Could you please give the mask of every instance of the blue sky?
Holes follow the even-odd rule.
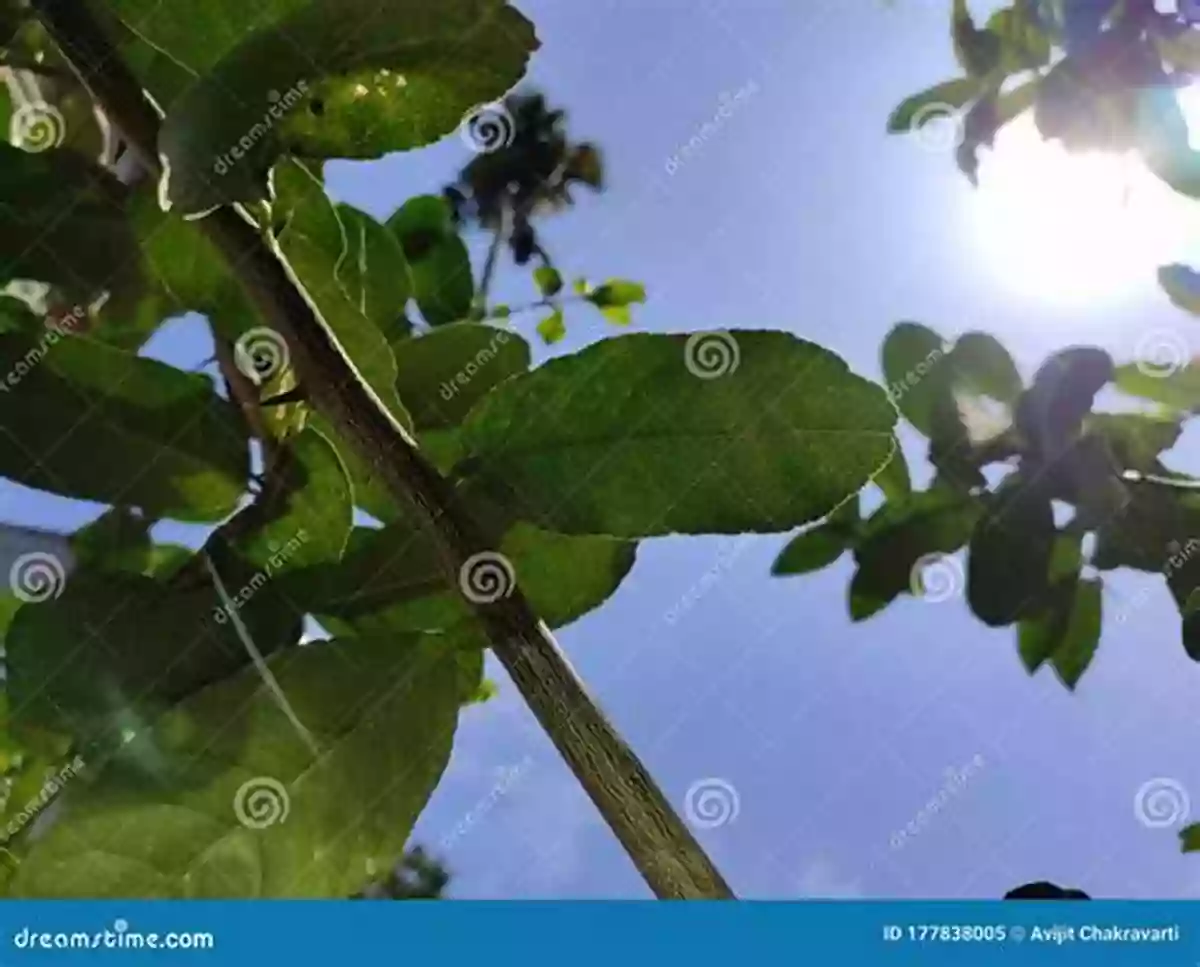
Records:
[[[973,620],[960,596],[940,603],[904,598],[872,621],[852,626],[847,617],[848,558],[818,575],[779,581],[768,574],[783,537],[697,538],[645,542],[631,576],[606,606],[560,632],[559,640],[600,701],[681,811],[694,783],[715,779],[737,799],[736,818],[697,834],[741,896],[995,897],[1021,882],[1046,878],[1102,896],[1200,897],[1200,859],[1179,855],[1174,826],[1148,828],[1136,818],[1135,797],[1146,782],[1166,778],[1200,797],[1193,695],[1200,673],[1178,644],[1178,619],[1160,579],[1121,574],[1108,583],[1102,648],[1075,695],[1047,673],[1030,678],[1019,664],[1011,631],[989,631]],[[902,96],[955,74],[941,0],[900,0],[888,7],[866,0],[609,0],[601,5],[519,0],[544,40],[529,79],[570,112],[572,134],[604,145],[611,187],[545,227],[549,248],[566,271],[643,280],[651,298],[637,315],[637,329],[778,328],[823,343],[864,374],[878,378],[878,346],[892,323],[915,318],[950,335],[977,328],[1000,335],[1028,374],[1049,351],[1084,341],[1128,360],[1146,329],[1163,329],[1188,343],[1187,322],[1156,289],[1151,263],[1118,293],[1065,304],[1012,278],[1038,227],[1007,224],[1008,248],[978,229],[989,180],[973,193],[946,155],[882,133],[888,112]],[[647,890],[504,676],[494,668],[500,697],[464,712],[454,759],[414,838],[444,851],[460,897],[646,897]],[[329,168],[335,195],[381,217],[415,194],[438,189],[469,155],[459,138],[421,152]],[[23,525],[73,529],[98,511],[4,484],[0,515]],[[196,326],[184,320],[162,331],[148,351],[182,365],[196,365],[208,352]],[[613,333],[599,317],[580,310],[568,316],[567,353]],[[519,304],[534,295],[523,272],[500,277],[496,297]],[[1195,470],[1195,440],[1184,439],[1172,465]],[[703,142],[680,161],[679,151],[708,123]],[[1101,225],[1093,242],[1101,246],[1122,227]],[[165,526],[163,537],[195,539],[195,531]],[[921,450],[907,437],[913,468],[921,466]],[[911,822],[918,826],[897,849],[895,836]],[[921,811],[942,793],[936,815]]]

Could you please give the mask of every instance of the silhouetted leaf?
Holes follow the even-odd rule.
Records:
[[[867,482],[892,454],[895,412],[880,388],[852,374],[840,358],[817,346],[780,332],[741,331],[692,335],[640,335],[604,340],[574,355],[555,359],[496,388],[472,410],[462,429],[470,473],[518,514],[553,530],[634,538],[669,533],[735,533],[785,531],[824,516]]]
[[[1003,899],[1008,900],[1091,900],[1087,894],[1077,889],[1065,889],[1047,881],[1040,881],[1032,883],[1025,884],[1007,892]]]
[[[1015,403],[1023,391],[1022,379],[1011,357],[1001,343],[994,337],[980,332],[971,332],[959,337],[955,342],[950,357],[955,385],[1008,404]]]
[[[839,559],[853,544],[860,526],[858,497],[854,498],[836,510],[822,523],[806,530],[791,540],[780,553],[773,564],[771,573],[777,576],[798,575],[821,569]]]
[[[1180,263],[1161,267],[1158,271],[1158,282],[1173,303],[1179,308],[1193,315],[1200,315],[1200,273]]]
[[[1015,474],[1005,480],[994,497],[991,505],[978,522],[971,537],[967,571],[967,598],[973,612],[984,623],[993,627],[1007,626],[1037,607],[1047,586],[1050,561],[1055,539],[1055,528],[1050,500],[1036,483]]]
[[[941,488],[913,494],[904,500],[887,502],[869,518],[860,530],[854,552],[858,568],[850,588],[850,605],[852,618],[859,621],[877,612],[903,593],[919,590],[922,567],[961,548],[968,541],[981,511],[979,499],[952,490]]]
[[[892,133],[906,133],[928,121],[945,117],[942,108],[961,108],[984,90],[981,84],[976,78],[957,78],[939,84],[907,98],[893,110],[887,121],[887,132]]]
[[[424,319],[432,327],[467,319],[470,312],[475,290],[468,252],[453,223],[449,206],[444,198],[437,196],[419,196],[408,201],[387,220],[387,227],[400,242],[407,260],[413,296]]]
[[[1102,586],[1100,580],[1080,580],[1076,586],[1071,609],[1060,640],[1050,656],[1050,660],[1061,681],[1071,690],[1075,688],[1080,678],[1093,659],[1100,637],[1102,625]]]
[[[346,896],[359,887],[368,866],[386,867],[396,858],[447,764],[461,703],[479,682],[482,654],[461,651],[452,638],[390,638],[321,642],[271,659],[271,669],[304,731],[299,730],[254,668],[196,695],[166,715],[149,736],[167,763],[167,782],[147,782],[128,766],[142,743],[132,742],[125,757],[110,764],[93,785],[74,784],[65,791],[63,816],[30,848],[11,885],[17,897],[237,898]]]

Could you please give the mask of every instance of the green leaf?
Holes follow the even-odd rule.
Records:
[[[967,573],[967,597],[973,613],[989,627],[1005,627],[1039,608],[1047,586],[1050,563],[1056,536],[1051,501],[1036,480],[1031,481],[1013,473],[999,488],[987,513],[977,523],[970,542]]]
[[[6,636],[8,685],[15,717],[30,725],[70,732],[88,740],[110,740],[130,718],[130,713],[151,715],[250,664],[249,658],[215,589],[210,584],[192,591],[175,591],[148,577],[130,573],[79,570],[57,581],[58,595],[19,609]],[[279,593],[279,588],[264,572],[227,564],[222,577],[259,651],[265,655],[298,641],[302,617]]]
[[[912,494],[908,498],[883,504],[864,524],[854,549],[857,570],[851,583],[850,606],[852,619],[858,621],[875,614],[902,594],[922,592],[921,576],[925,567],[958,550],[967,543],[981,511],[979,499],[966,494],[941,488]]]
[[[934,427],[934,411],[938,398],[946,394],[948,379],[944,368],[939,365],[945,357],[948,347],[944,339],[931,329],[917,323],[903,322],[893,327],[885,339],[882,348],[882,369],[889,393],[904,417],[918,430],[927,436],[932,434]]]
[[[140,284],[137,240],[123,211],[126,189],[111,175],[90,160],[61,149],[31,153],[0,141],[0,285],[19,278],[52,284],[62,289],[69,301],[87,308],[100,291],[123,291]]]
[[[956,339],[950,358],[955,385],[1004,403],[1015,404],[1023,391],[1022,379],[1009,353],[995,337],[981,332],[970,332]]]
[[[983,87],[977,79],[966,77],[946,81],[908,97],[892,111],[887,122],[887,133],[908,133],[918,128],[928,121],[944,117],[946,109],[960,109],[983,92]]]
[[[972,77],[981,78],[989,74],[999,65],[1002,54],[1003,46],[1000,36],[989,30],[976,28],[970,14],[966,0],[953,0],[952,23],[952,36],[955,55],[960,67]]]
[[[1102,413],[1089,415],[1086,422],[1086,433],[1103,439],[1113,457],[1121,468],[1153,473],[1161,467],[1159,456],[1173,448],[1181,436],[1183,427],[1179,420],[1148,414],[1125,413],[1121,414]]]
[[[912,491],[912,485],[908,465],[902,449],[898,445],[891,458],[885,467],[874,476],[872,482],[879,488],[887,501],[903,501]]]
[[[260,497],[214,533],[207,546],[212,550],[232,548],[244,564],[262,571],[267,578],[274,578],[285,572],[337,561],[341,558],[352,530],[353,494],[346,471],[330,440],[310,426],[294,438],[280,451],[271,484],[279,490]]]
[[[172,9],[172,17],[188,25],[188,35],[164,23],[165,18],[142,0],[116,0],[115,11],[136,39],[127,46],[132,67],[167,112],[158,147],[169,163],[168,197],[186,213],[202,212],[221,204],[267,199],[267,171],[284,150],[308,158],[371,158],[426,145],[455,130],[472,106],[498,99],[518,82],[537,43],[531,23],[500,0],[453,0],[431,8],[419,0],[313,0],[302,4],[280,0],[242,9],[187,0]],[[168,58],[200,80],[181,86],[179,70],[163,71],[159,60]]]
[[[735,533],[785,531],[824,516],[864,485],[892,457],[895,412],[880,388],[851,373],[839,357],[816,345],[779,332],[741,331],[687,335],[640,335],[604,340],[574,355],[555,359],[496,388],[472,410],[462,429],[468,454],[465,469],[522,517],[563,533],[608,535],[631,538],[672,533]]]
[[[538,333],[547,345],[553,345],[561,341],[566,335],[566,330],[564,314],[560,308],[555,308],[549,315],[538,323],[536,328]]]
[[[1102,583],[1098,580],[1081,580],[1076,587],[1073,604],[1060,642],[1049,659],[1060,679],[1072,691],[1092,661],[1099,642],[1102,625]]]
[[[1183,853],[1200,851],[1200,823],[1193,823],[1180,830],[1179,834],[1181,842],[1181,849]]]
[[[591,290],[587,296],[587,301],[600,308],[619,308],[646,302],[646,290],[642,284],[624,280],[609,280]]]
[[[1158,282],[1174,305],[1190,314],[1200,316],[1200,274],[1186,265],[1174,264],[1161,267],[1158,271]]]
[[[408,263],[412,294],[425,321],[433,327],[468,319],[474,298],[474,282],[468,251],[451,220],[451,210],[446,200],[439,196],[417,196],[407,202],[387,220],[387,229],[399,240]]]
[[[475,323],[463,322],[442,327],[396,345],[399,393],[418,431],[457,426],[476,403],[502,382],[529,369],[531,358],[530,347],[519,335],[508,330]]]
[[[1145,365],[1132,364],[1119,367],[1115,370],[1114,381],[1117,388],[1128,395],[1156,402],[1175,410],[1186,411],[1200,405],[1200,370],[1189,365],[1177,370],[1157,370]]]
[[[279,238],[280,247],[356,367],[387,407],[408,426],[412,424],[396,393],[396,363],[384,332],[392,329],[403,308],[403,302],[392,302],[399,290],[389,283],[369,281],[384,276],[404,277],[406,269],[404,254],[387,231],[361,212],[351,215],[349,232],[337,208],[332,205],[320,181],[298,162],[289,162],[277,169],[276,178],[289,183],[288,195],[293,204],[283,216],[287,224]]]
[[[446,584],[437,551],[425,533],[403,522],[381,530],[355,528],[342,564],[331,567],[315,568],[287,576],[282,589],[291,598],[304,601],[314,614],[338,618],[365,632],[446,630],[475,621],[461,589]],[[506,570],[509,588],[514,576],[540,617],[551,627],[561,627],[599,606],[613,593],[634,564],[636,544],[602,537],[572,537],[548,532],[520,522],[508,531],[500,545],[497,574]]]
[[[776,559],[770,572],[777,576],[804,574],[821,569],[839,560],[849,547],[846,536],[836,528],[825,525],[820,525],[798,535],[790,541]]]
[[[558,294],[563,288],[563,281],[559,271],[551,266],[538,266],[533,273],[534,280],[540,293],[546,297],[552,297]]]
[[[0,333],[0,395],[9,399],[0,412],[0,474],[26,485],[70,497],[141,508],[146,515],[192,521],[216,521],[230,512],[243,491],[249,470],[249,453],[241,418],[234,406],[216,395],[208,377],[183,372],[160,362],[127,354],[81,335],[67,336],[49,329],[39,340],[28,335],[27,315],[15,323],[23,332]],[[14,318],[11,300],[0,313]]]
[[[114,507],[72,534],[69,542],[74,567],[110,570],[128,570],[141,574],[148,565],[153,546],[150,534],[150,521],[124,507]]]
[[[141,743],[132,743],[128,757],[111,764],[91,786],[72,785],[64,792],[64,815],[31,847],[12,883],[13,897],[251,898],[255,897],[342,898],[358,890],[370,869],[387,869],[401,853],[413,825],[447,766],[461,703],[479,687],[481,653],[460,651],[453,640],[440,637],[323,642],[271,658],[270,668],[287,698],[293,720],[254,669],[202,692],[169,713],[155,726],[152,737],[169,765],[168,781],[147,782],[129,763]]]

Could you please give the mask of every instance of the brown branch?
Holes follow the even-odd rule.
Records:
[[[631,749],[604,716],[518,587],[490,604],[472,603],[495,652],[532,710],[655,894],[661,898],[733,898],[732,892]],[[396,498],[415,508],[437,542],[446,578],[457,587],[469,559],[496,546],[477,527],[452,486],[427,461],[412,438],[360,376],[274,241],[267,241],[239,208],[220,208],[199,221],[265,319],[288,343],[295,369],[317,410],[329,419]],[[162,173],[157,151],[158,115],[83,3],[78,0],[33,0],[33,7],[83,81],[151,172]]]

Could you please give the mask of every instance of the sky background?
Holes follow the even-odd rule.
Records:
[[[717,779],[737,815],[697,834],[740,897],[997,897],[1019,883],[1045,878],[1104,897],[1200,897],[1200,859],[1179,854],[1175,824],[1151,829],[1138,819],[1134,798],[1147,781],[1166,778],[1200,798],[1194,699],[1200,675],[1179,644],[1178,617],[1160,578],[1122,573],[1106,583],[1104,636],[1096,659],[1073,695],[1049,671],[1030,678],[1017,657],[1013,632],[980,626],[959,596],[935,604],[906,596],[866,624],[849,623],[845,594],[853,566],[847,557],[819,574],[778,580],[768,570],[787,537],[673,539],[643,542],[632,574],[605,606],[558,633],[559,641],[595,695],[682,813],[694,784]],[[949,336],[979,328],[1000,336],[1028,376],[1047,353],[1076,343],[1100,344],[1125,361],[1152,330],[1192,349],[1191,325],[1157,289],[1153,270],[1165,258],[1187,259],[1200,232],[1195,211],[1172,201],[1170,222],[1143,247],[1128,240],[1163,210],[1162,199],[1139,181],[1128,206],[1124,183],[1061,165],[1017,131],[986,160],[978,192],[956,173],[950,153],[883,133],[887,113],[905,95],[955,75],[943,0],[607,0],[600,4],[518,0],[543,39],[528,79],[569,112],[571,136],[603,145],[610,188],[543,226],[546,243],[565,272],[645,281],[650,301],[635,314],[639,331],[775,327],[823,344],[875,379],[881,339],[899,319],[920,320]],[[453,761],[413,837],[446,858],[456,898],[649,897],[649,891],[495,664],[498,698],[464,711]],[[438,190],[470,157],[461,139],[450,138],[431,149],[372,162],[328,166],[334,195],[382,218],[414,194]],[[74,530],[100,509],[0,485],[0,516],[22,525]],[[210,353],[201,327],[185,319],[163,328],[146,352],[190,368]],[[1086,232],[1063,226],[1082,215],[1062,190],[1041,183],[1041,169],[1105,192]],[[553,351],[572,352],[615,331],[585,306],[568,315],[569,337]],[[497,280],[496,299],[520,303],[534,297],[526,272],[507,271]],[[945,788],[944,806],[898,848],[896,836]],[[1179,470],[1200,470],[1196,442],[1187,436],[1169,462]],[[160,536],[196,543],[197,530],[163,524]],[[925,478],[920,444],[905,437],[914,474]],[[515,321],[532,340],[536,316]],[[709,123],[699,147],[679,153]]]

